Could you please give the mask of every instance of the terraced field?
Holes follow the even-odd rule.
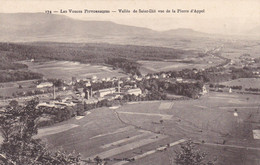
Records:
[[[45,139],[52,149],[62,148],[67,151],[75,151],[81,153],[82,157],[86,159],[98,156],[109,159],[108,164],[114,164],[118,165],[127,164],[135,164],[156,165],[160,164],[167,165],[173,164],[174,151],[179,149],[178,144],[182,143],[189,139],[199,143],[199,148],[207,152],[210,159],[217,158],[217,164],[242,165],[246,164],[255,165],[259,164],[260,159],[260,140],[253,137],[253,130],[260,130],[260,125],[259,104],[260,96],[217,93],[210,93],[197,100],[179,101],[169,102],[165,101],[135,102],[118,107],[112,108],[101,108],[93,110],[84,117],[70,120],[52,127],[52,132],[47,135],[43,133],[38,136]],[[132,162],[126,161],[126,158],[130,159],[134,158],[136,160]],[[237,109],[237,115],[234,115],[234,109]],[[64,130],[64,125],[71,126]]]

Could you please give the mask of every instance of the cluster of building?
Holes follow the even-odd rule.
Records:
[[[196,83],[197,81],[192,79],[188,80],[181,77],[172,78],[171,73],[156,73],[140,76],[136,75],[123,77],[120,78],[116,77],[109,77],[100,79],[94,75],[88,78],[79,78],[73,77],[69,80],[62,80],[62,85],[58,87],[53,84],[54,83],[45,79],[41,82],[36,85],[33,90],[35,95],[39,94],[41,102],[38,106],[54,107],[73,106],[77,103],[84,103],[84,102],[88,104],[97,102],[105,99],[110,100],[116,99],[122,97],[126,95],[145,96],[146,91],[143,92],[140,88],[137,87],[138,82],[145,80],[154,79],[158,79],[164,81],[179,83]],[[102,84],[113,84],[108,87],[103,89]],[[193,71],[194,73],[198,73],[200,71],[194,68]],[[206,94],[206,89],[202,89],[202,94]],[[97,83],[102,88],[96,88]],[[40,94],[44,94],[47,96],[40,96]],[[95,88],[93,88],[94,84]]]
[[[253,65],[255,62],[255,58],[251,57],[249,54],[245,54],[239,57],[240,61],[242,67]]]
[[[141,89],[136,87],[136,85],[124,85],[123,81],[131,82],[134,80],[132,79],[126,78],[122,78],[122,80],[117,79],[116,77],[112,78],[108,78],[98,79],[95,75],[91,78],[78,79],[74,77],[73,76],[71,81],[64,81],[64,85],[72,87],[77,83],[81,83],[80,82],[84,84],[84,87],[81,87],[74,90],[70,90],[74,88],[68,88],[70,92],[64,93],[60,95],[59,92],[55,92],[55,86],[50,82],[43,82],[37,85],[37,88],[43,89],[44,88],[53,88],[53,99],[50,98],[49,100],[43,100],[38,106],[54,107],[73,106],[77,103],[84,103],[88,104],[95,103],[97,102],[105,99],[110,100],[116,99],[125,95],[133,95],[138,96],[142,95],[142,91]],[[111,87],[103,89],[95,90],[94,91],[92,85],[95,83],[100,83],[102,82],[112,82],[115,84],[117,84],[116,87]],[[136,79],[134,78],[134,79],[136,83]]]

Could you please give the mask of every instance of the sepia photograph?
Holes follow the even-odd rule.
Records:
[[[0,0],[0,165],[260,165],[260,0],[127,0]]]

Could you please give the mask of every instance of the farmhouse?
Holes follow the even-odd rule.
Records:
[[[41,84],[37,85],[37,88],[52,87],[53,85],[53,83],[47,82],[42,82],[44,83],[39,83]]]

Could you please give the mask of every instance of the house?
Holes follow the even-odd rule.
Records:
[[[118,81],[118,78],[116,77],[114,77],[110,80],[114,81]]]
[[[73,82],[69,80],[65,80],[64,83],[64,84],[68,85],[68,86],[73,84]]]
[[[192,69],[195,74],[199,73],[197,72],[199,71],[195,68]]]
[[[205,85],[203,85],[202,90],[200,93],[202,95],[207,94],[205,93],[209,93],[208,92]]]
[[[44,103],[39,103],[36,107],[36,108],[43,107],[51,107],[49,108],[56,107],[54,108],[58,107],[54,104],[52,103],[42,102]]]
[[[85,95],[84,88],[79,88],[73,93],[78,97],[83,97],[84,99]]]
[[[160,78],[166,78],[167,75],[164,73],[163,72],[160,76]]]
[[[232,93],[232,88],[229,88],[228,92],[231,93]]]
[[[94,74],[91,79],[94,80],[98,79],[97,78],[96,74],[95,76]]]
[[[116,88],[105,88],[107,89],[98,90],[96,93],[97,96],[99,97],[103,97],[109,94],[112,94],[116,92]]]
[[[183,81],[182,77],[177,77],[176,80],[178,82],[182,82]]]
[[[72,77],[72,81],[71,79],[73,85],[74,84],[77,82],[77,78],[76,77]]]
[[[133,86],[130,85],[124,85],[124,89],[129,89]]]
[[[157,79],[160,77],[157,75],[152,75],[152,78]]]
[[[217,92],[225,92],[232,93],[232,88],[219,88],[218,87]]]
[[[127,94],[133,95],[132,94],[136,96],[143,94],[142,93],[141,89],[139,88],[135,88],[131,89],[129,89],[126,91],[126,95]]]
[[[142,79],[143,78],[136,75],[134,75],[133,78],[134,79],[138,81],[141,81]]]
[[[91,85],[90,81],[86,82],[85,85],[86,87],[90,87]]]
[[[111,100],[112,100],[116,99],[120,97],[121,97],[121,95],[116,93],[112,93],[114,94],[109,94],[103,97],[106,99]]]
[[[112,81],[110,77],[108,77],[100,79],[104,82],[108,82]]]
[[[150,79],[150,77],[151,76],[147,75],[146,74],[145,79]]]
[[[35,87],[39,88],[50,87],[54,86],[53,85],[53,83],[49,82],[43,82],[39,84]]]
[[[141,77],[137,77],[136,80],[138,81],[142,81],[143,78]]]

